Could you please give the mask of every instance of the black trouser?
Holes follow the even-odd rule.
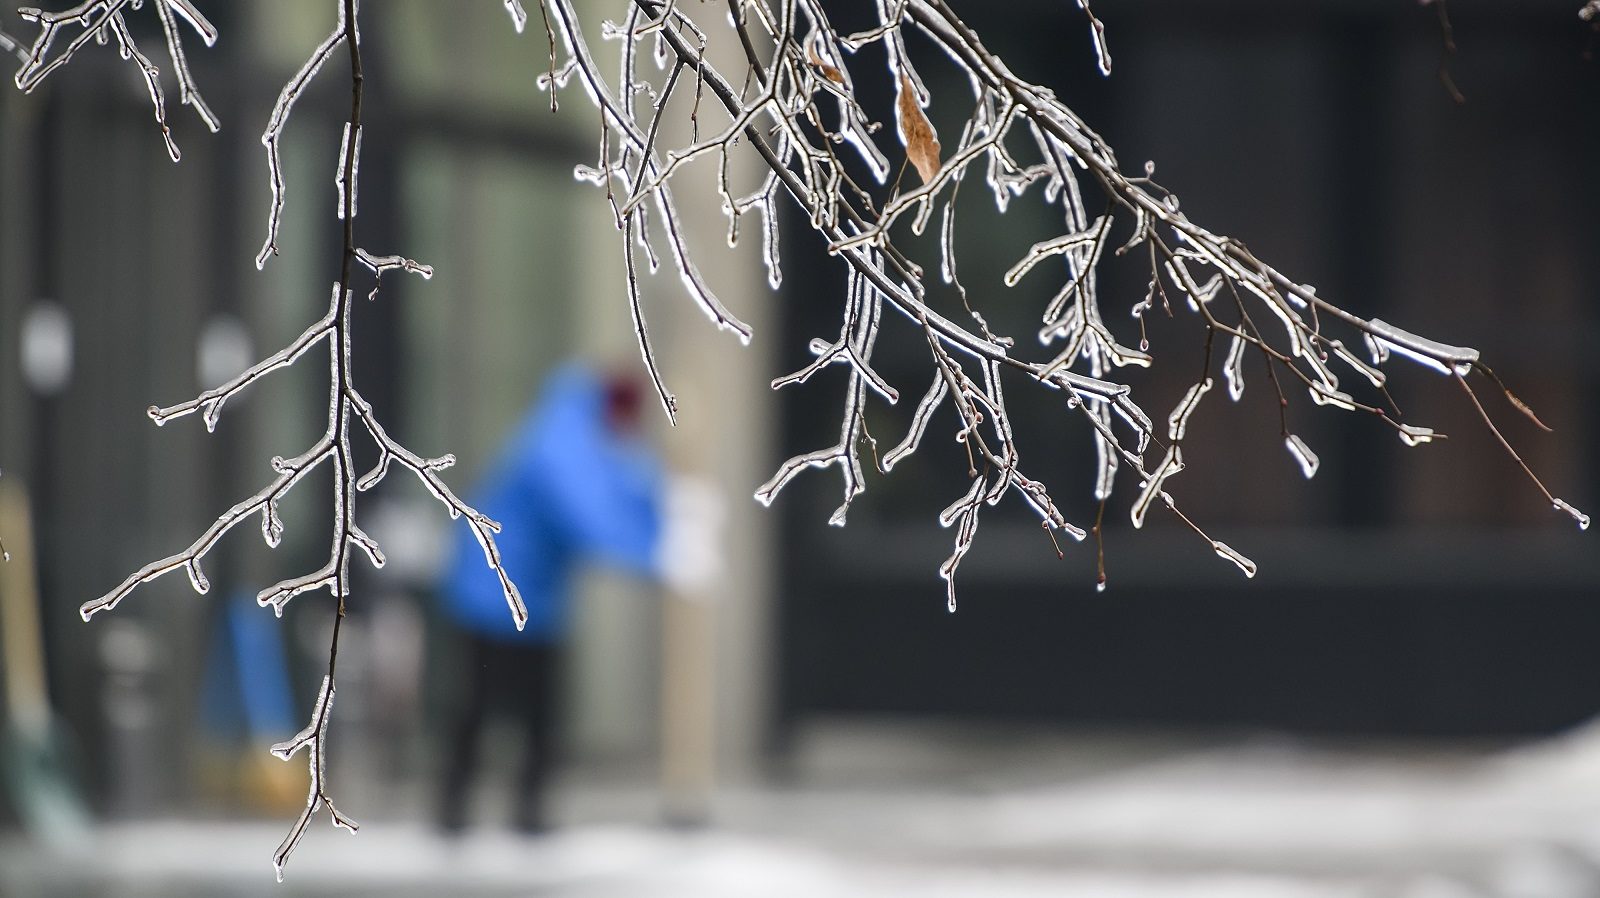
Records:
[[[467,801],[484,723],[492,707],[501,707],[515,717],[527,735],[513,813],[513,824],[524,832],[545,829],[544,789],[554,764],[557,741],[557,686],[561,651],[551,644],[509,644],[468,636],[464,640],[464,672],[446,756],[440,812],[440,825],[449,830],[460,830],[466,823]]]

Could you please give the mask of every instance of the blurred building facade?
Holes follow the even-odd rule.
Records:
[[[1063,562],[1023,509],[987,516],[960,574],[961,611],[945,614],[934,571],[951,547],[934,516],[964,490],[965,455],[933,425],[918,454],[868,490],[843,532],[819,526],[838,500],[829,483],[788,497],[783,531],[782,706],[800,721],[817,714],[965,714],[1122,725],[1196,725],[1403,734],[1531,733],[1567,726],[1595,713],[1596,552],[1567,517],[1553,512],[1449,380],[1391,365],[1391,386],[1404,413],[1450,434],[1449,442],[1409,450],[1377,423],[1317,408],[1290,393],[1289,425],[1321,455],[1321,470],[1307,483],[1284,448],[1273,388],[1256,362],[1240,405],[1211,396],[1184,446],[1188,468],[1171,489],[1203,526],[1262,563],[1249,583],[1169,515],[1155,515],[1139,534],[1127,525],[1132,483],[1107,508],[1108,592],[1096,595],[1093,544],[1070,546]],[[1543,435],[1486,385],[1483,398],[1514,444],[1557,495],[1595,496],[1594,439],[1600,385],[1592,351],[1600,270],[1593,205],[1600,194],[1600,74],[1595,35],[1566,3],[1449,3],[1458,51],[1448,55],[1434,6],[1357,1],[1125,3],[1104,11],[1115,67],[1109,79],[1095,73],[1078,10],[1064,3],[971,12],[987,43],[1023,77],[1048,83],[1115,147],[1127,171],[1154,160],[1156,180],[1177,193],[1185,212],[1348,308],[1475,348],[1557,431]],[[1001,220],[976,199],[962,207],[969,241],[990,250],[963,257],[963,278],[994,330],[1030,343],[1054,280],[991,289],[1027,246],[1060,230],[1021,201]],[[1033,441],[1028,473],[1050,485],[1068,518],[1086,527],[1094,521],[1091,437],[1045,399],[1034,416],[1013,389],[1013,416]],[[1202,339],[1181,309],[1175,321],[1148,315],[1152,352],[1169,364],[1131,383],[1147,410],[1172,409],[1200,366]],[[837,398],[819,390],[784,396],[786,450],[823,446],[837,427]],[[1135,340],[1138,328],[1122,311],[1144,296],[1148,266],[1142,258],[1107,262],[1099,284],[1111,326]],[[783,353],[797,367],[806,337],[829,333],[835,309],[791,302]],[[921,382],[918,348],[886,323],[878,366],[897,385]],[[843,280],[832,270],[795,286],[805,294],[837,293]],[[898,441],[905,418],[888,414],[868,419],[879,440]],[[965,97],[964,82],[934,85],[936,125],[941,92]],[[1467,98],[1455,104],[1439,71],[1445,69]]]

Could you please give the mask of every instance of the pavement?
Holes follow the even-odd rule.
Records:
[[[1600,728],[1517,746],[1306,742],[1279,737],[973,732],[953,725],[850,725],[808,734],[785,776],[721,789],[710,825],[692,830],[655,824],[659,798],[647,780],[574,774],[562,786],[554,814],[564,825],[546,836],[522,837],[486,822],[456,838],[441,837],[417,813],[418,802],[397,794],[353,836],[317,820],[289,863],[284,884],[275,883],[270,861],[289,820],[182,817],[105,823],[69,846],[47,848],[16,832],[0,835],[0,897],[13,898],[384,895],[519,896],[941,896],[1165,898],[1580,898],[1600,895]],[[381,808],[380,789],[356,790],[340,809]]]

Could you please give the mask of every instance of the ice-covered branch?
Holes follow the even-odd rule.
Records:
[[[1282,437],[1290,461],[1309,478],[1321,464],[1313,448],[1291,430],[1287,386],[1300,388],[1313,405],[1358,412],[1388,423],[1409,447],[1443,436],[1400,418],[1386,392],[1391,354],[1460,379],[1481,369],[1478,353],[1349,312],[1255,257],[1243,243],[1190,220],[1147,163],[1142,174],[1127,175],[1107,142],[1048,88],[1019,78],[943,0],[873,0],[878,23],[854,34],[840,34],[819,0],[729,0],[726,18],[668,0],[618,0],[619,21],[605,23],[600,35],[620,46],[620,82],[609,86],[568,0],[547,0],[569,58],[539,83],[553,92],[574,75],[601,113],[600,162],[578,176],[605,188],[624,242],[628,289],[642,356],[670,417],[677,409],[658,369],[639,304],[636,246],[653,255],[646,209],[671,210],[680,175],[695,163],[713,167],[732,243],[738,242],[740,215],[758,209],[764,217],[762,256],[774,288],[781,282],[774,198],[785,193],[850,272],[840,337],[811,343],[815,360],[772,386],[799,385],[837,363],[849,369],[838,443],[790,458],[756,494],[765,503],[807,468],[839,466],[846,498],[830,520],[836,524],[865,485],[858,450],[868,436],[863,412],[872,394],[892,404],[899,394],[871,363],[882,308],[892,309],[924,334],[935,374],[903,441],[879,461],[885,471],[915,451],[948,398],[973,484],[940,520],[956,529],[956,548],[939,573],[950,581],[976,531],[979,509],[1014,490],[1048,528],[1074,534],[1042,485],[1023,476],[1001,381],[1008,376],[1061,392],[1083,413],[1097,447],[1092,494],[1105,510],[1120,472],[1138,480],[1128,515],[1136,527],[1159,504],[1249,575],[1256,569],[1243,555],[1209,536],[1178,508],[1169,487],[1184,469],[1181,443],[1218,373],[1234,402],[1243,397],[1245,353],[1260,352],[1281,406]],[[1047,354],[1031,361],[1012,337],[994,334],[958,278],[954,222],[961,183],[981,179],[1000,213],[1029,194],[1059,214],[1061,230],[1024,254],[1003,280],[1009,287],[1025,276],[1056,278],[1059,290],[1043,309],[1038,337]],[[1168,316],[1191,312],[1207,348],[1206,365],[1157,431],[1116,370],[1155,364],[1143,316],[1158,308]],[[1149,258],[1149,290],[1128,307],[1139,326],[1137,346],[1115,333],[1096,279],[1104,258]],[[938,271],[968,315],[960,320],[939,312],[941,290],[912,258],[904,235],[923,233],[935,214],[940,215]],[[933,95],[919,68],[950,65],[972,88],[969,98]],[[952,144],[943,148],[924,109],[966,109],[966,120]],[[708,294],[676,227],[668,224],[674,259],[697,301]],[[733,155],[753,152],[766,171],[754,194],[735,189]],[[1109,74],[1110,52],[1102,23],[1082,0],[1098,68]],[[887,86],[896,99],[891,110],[870,110],[855,88],[865,78]],[[667,140],[661,120],[675,111],[689,115],[688,139]],[[939,51],[922,57],[909,50],[907,31],[916,31]],[[916,170],[917,185],[895,174],[897,157]],[[898,126],[889,140],[878,122],[891,111]],[[867,47],[879,47],[884,63],[862,65]],[[731,55],[710,52],[719,41],[736,47]],[[1366,343],[1371,361],[1349,349]],[[1359,391],[1342,383],[1354,373]]]
[[[53,13],[32,7],[20,8],[17,14],[41,27],[31,49],[22,53],[14,40],[0,33],[0,49],[17,53],[24,64],[14,77],[17,87],[29,93],[91,41],[102,43],[114,38],[122,58],[136,63],[152,101],[154,116],[171,159],[179,162],[181,155],[168,125],[159,68],[138,48],[123,13],[142,7],[142,0],[88,0],[65,10]],[[150,0],[158,15],[180,90],[180,103],[192,106],[209,130],[216,132],[220,124],[199,93],[189,68],[176,18],[182,18],[208,47],[214,45],[218,35],[214,26],[187,0]],[[58,53],[50,55],[60,32],[73,26],[81,29]]]
[[[259,267],[275,249],[285,190],[277,150],[293,105],[311,79],[342,45],[350,59],[351,109],[338,146],[334,175],[336,217],[341,223],[341,266],[324,314],[287,345],[225,383],[181,404],[148,410],[157,425],[199,411],[208,431],[214,429],[225,403],[272,372],[293,365],[319,344],[328,347],[328,402],[325,434],[308,450],[292,459],[274,458],[275,480],[219,517],[185,550],[140,568],[109,593],[81,607],[84,619],[114,607],[139,586],[182,568],[197,591],[204,593],[210,586],[201,566],[208,552],[238,523],[259,513],[264,541],[274,548],[285,530],[278,514],[279,501],[311,471],[325,463],[332,469],[330,538],[328,559],[313,572],[285,579],[260,591],[256,601],[280,615],[294,597],[326,588],[336,605],[327,670],[309,725],[298,736],[272,749],[285,759],[301,749],[308,750],[311,782],[306,806],[273,858],[278,875],[318,809],[326,805],[336,826],[356,827],[329,802],[325,778],[326,736],[333,698],[340,632],[351,592],[350,556],[360,553],[376,568],[386,563],[381,547],[357,524],[356,495],[381,483],[393,462],[412,471],[453,518],[465,518],[503,587],[514,625],[523,627],[528,612],[501,561],[494,537],[500,526],[458,498],[438,473],[454,463],[454,457],[423,458],[390,437],[358,390],[353,373],[352,309],[357,265],[372,274],[374,299],[385,273],[398,270],[431,279],[433,268],[402,255],[376,255],[358,246],[355,239],[362,135],[363,76],[356,0],[335,0],[338,24],[281,91],[263,138],[273,187],[267,241],[257,262]],[[145,70],[160,118],[159,85],[152,65],[139,54],[119,16],[125,4],[105,2],[76,8],[79,19],[49,18],[52,29],[68,21],[80,22],[88,35],[104,27]],[[206,35],[215,36],[185,0],[166,0],[161,22],[171,39],[177,14]],[[356,428],[369,435],[380,453],[376,467],[364,476],[356,474],[352,438]],[[185,98],[210,119],[186,75],[180,76]],[[52,30],[42,37],[36,54],[43,58]],[[521,25],[521,7],[513,1],[506,6]]]

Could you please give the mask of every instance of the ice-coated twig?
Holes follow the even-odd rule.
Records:
[[[155,3],[158,12],[180,89],[180,104],[192,106],[211,132],[216,133],[220,128],[220,122],[199,93],[189,68],[178,30],[174,10],[199,33],[208,47],[213,46],[218,36],[216,31],[206,19],[186,0],[168,0]]]
[[[353,834],[359,829],[359,824],[339,811],[328,796],[326,789],[326,746],[328,729],[335,692],[334,677],[330,674],[324,677],[308,725],[291,739],[274,744],[269,751],[278,758],[287,761],[303,749],[308,753],[309,789],[305,807],[272,857],[274,871],[278,881],[282,883],[284,867],[289,857],[304,835],[318,809],[326,806],[332,825],[345,829]]]
[[[380,277],[385,271],[398,270],[417,274],[424,279],[431,279],[434,273],[433,267],[399,255],[376,256],[361,248],[356,248],[355,253],[357,259]]]
[[[519,0],[504,0],[504,4],[512,20],[515,29],[519,34],[522,33],[526,25],[527,15]],[[538,0],[541,4],[544,0]]]
[[[1096,17],[1090,6],[1090,0],[1077,0],[1078,4],[1090,21],[1093,44],[1099,69],[1102,75],[1109,76],[1111,72],[1111,58],[1103,22]]]
[[[284,184],[279,153],[279,141],[293,106],[323,65],[353,29],[347,27],[345,4],[338,4],[338,20],[332,31],[313,51],[301,68],[284,86],[273,108],[261,141],[266,150],[271,194],[266,240],[256,258],[257,269],[263,268],[268,258],[278,253],[277,239],[284,203]]]
[[[1587,530],[1590,523],[1589,517],[1566,501],[1556,498],[1511,445],[1489,415],[1466,378],[1466,372],[1458,368],[1452,372],[1454,378],[1468,396],[1473,406],[1499,443],[1550,503],[1555,510],[1569,515],[1576,521],[1580,529]],[[1401,437],[1409,443],[1414,440],[1420,442],[1433,437],[1432,433],[1411,433],[1403,432]]]
[[[334,286],[335,295],[325,316],[309,327],[293,341],[282,349],[252,366],[232,380],[216,388],[203,392],[194,399],[168,407],[151,406],[146,412],[159,427],[176,418],[201,410],[207,432],[214,431],[224,402],[273,371],[290,366],[317,343],[335,333],[338,310],[338,285]]]
[[[1319,465],[1319,459],[1315,452],[1297,435],[1292,434],[1285,438],[1286,447],[1294,459],[1299,465],[1305,477],[1310,480],[1317,472]]]
[[[88,0],[63,11],[49,12],[31,6],[18,9],[18,15],[41,26],[31,49],[23,52],[15,40],[0,32],[0,50],[16,53],[23,64],[14,77],[17,87],[29,93],[58,68],[69,62],[76,52],[92,40],[103,43],[114,37],[121,57],[137,64],[150,96],[155,118],[170,157],[175,163],[182,158],[166,119],[164,97],[158,68],[137,46],[123,13],[140,8],[144,0]],[[150,0],[158,15],[180,89],[180,103],[191,106],[212,133],[218,130],[219,122],[197,91],[174,16],[183,18],[209,47],[217,41],[217,29],[187,0]],[[49,54],[61,29],[71,26],[83,29],[54,57]]]
[[[304,454],[288,460],[275,457],[273,466],[279,475],[259,492],[235,505],[213,522],[202,535],[183,551],[146,565],[132,574],[114,589],[80,608],[80,615],[86,621],[99,612],[113,609],[137,587],[181,568],[186,569],[197,592],[206,593],[208,584],[199,572],[204,557],[227,532],[240,522],[258,512],[275,519],[275,506],[279,499],[308,473],[334,456],[334,444],[331,435],[326,435]],[[281,524],[268,528],[281,535]]]

